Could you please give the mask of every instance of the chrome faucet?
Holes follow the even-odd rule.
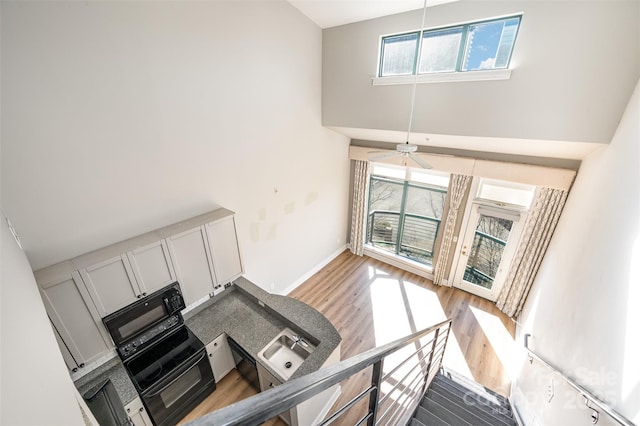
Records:
[[[306,348],[308,345],[302,337],[298,335],[293,335],[292,338],[294,342],[293,343],[290,348],[292,351],[297,344],[298,344]]]

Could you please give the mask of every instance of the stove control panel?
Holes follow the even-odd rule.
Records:
[[[124,345],[118,348],[120,354],[123,359],[131,356],[136,353],[148,343],[158,336],[173,328],[180,323],[180,318],[179,314],[176,314],[159,323],[148,329],[143,333],[130,340]]]

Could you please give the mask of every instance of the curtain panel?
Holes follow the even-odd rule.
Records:
[[[350,237],[350,248],[351,252],[359,256],[363,255],[364,250],[366,219],[366,210],[368,194],[369,176],[369,161],[364,161],[356,160],[355,164],[353,184],[353,198],[351,224]]]
[[[460,206],[473,177],[466,175],[452,174],[448,191],[449,203],[449,209],[446,217],[445,224],[442,236],[442,240],[436,264],[434,270],[434,277],[433,282],[438,285],[444,285],[444,281],[451,249],[453,242],[454,231]],[[447,285],[451,286],[452,282]]]
[[[547,188],[541,188],[527,219],[520,242],[501,291],[495,305],[503,312],[513,318],[517,318],[521,312],[552,236],[567,198],[568,192],[562,190]]]

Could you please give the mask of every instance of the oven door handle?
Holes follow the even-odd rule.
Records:
[[[145,398],[152,398],[156,396],[171,386],[177,381],[191,370],[195,366],[207,355],[205,350],[198,358],[192,362],[190,364],[186,369],[170,382],[162,387],[161,389],[145,395]]]

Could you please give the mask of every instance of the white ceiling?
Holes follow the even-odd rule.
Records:
[[[424,4],[424,0],[287,0],[296,8],[313,21],[321,28],[327,28],[375,18],[423,8]],[[428,0],[428,7],[459,0]]]

